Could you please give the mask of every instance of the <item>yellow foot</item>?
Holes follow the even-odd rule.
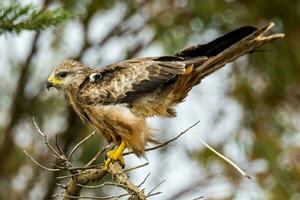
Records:
[[[109,151],[106,156],[107,157],[104,163],[104,170],[108,170],[110,164],[115,161],[121,161],[119,162],[123,165],[121,166],[125,166],[125,162],[123,156],[123,152],[125,149],[125,144],[122,142],[120,146],[117,149]]]

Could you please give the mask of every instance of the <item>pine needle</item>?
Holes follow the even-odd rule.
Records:
[[[37,6],[30,4],[24,6],[19,4],[20,3],[13,2],[6,4],[0,1],[0,35],[4,33],[18,33],[23,30],[39,31],[49,27],[58,25],[69,19],[72,15],[71,13],[61,8],[47,10]]]

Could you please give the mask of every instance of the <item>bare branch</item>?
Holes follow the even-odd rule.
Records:
[[[157,193],[150,194],[146,196],[146,198],[158,195],[162,193],[163,192],[155,192]]]
[[[201,140],[201,143],[204,145],[210,150],[218,156],[224,160],[232,166],[242,175],[248,178],[249,179],[253,179],[247,174],[232,161],[228,158],[223,155],[214,149],[206,143],[205,142]]]
[[[84,171],[82,171],[80,172],[68,175],[63,176],[59,176],[55,178],[57,179],[61,179],[72,178],[82,174],[86,174],[88,172]]]
[[[99,158],[104,152],[111,148],[112,148],[113,144],[110,144],[106,146],[99,150],[97,153],[85,166],[86,167],[90,166],[93,162]]]
[[[147,195],[148,196],[152,194],[157,188],[165,182],[165,180],[163,180],[158,184],[151,190],[150,191]]]
[[[64,158],[65,156],[64,157],[65,154],[59,144],[58,140],[58,136],[56,133],[55,138],[55,142],[56,146],[60,153],[60,158],[63,154]]]
[[[192,200],[197,200],[205,198],[202,196],[199,197],[195,198]]]
[[[73,154],[80,145],[81,145],[86,141],[92,136],[95,134],[95,131],[94,131],[82,140],[76,145],[74,147],[71,151],[68,157],[68,160],[70,160]]]
[[[144,179],[138,186],[139,187],[141,187],[146,181],[150,175],[152,173],[148,173],[146,177]]]
[[[122,187],[118,184],[113,182],[105,182],[99,185],[96,185],[90,186],[78,184],[77,185],[83,188],[87,188],[91,189],[100,188],[106,186],[113,186]]]
[[[176,140],[181,137],[181,136],[187,132],[199,123],[201,121],[198,121],[192,125],[182,132],[175,137],[171,139],[164,142],[163,143],[153,147],[148,148],[144,151],[152,151],[166,146],[170,143]],[[135,153],[131,151],[129,152],[127,152],[122,155],[124,156],[129,155]]]
[[[123,172],[122,168],[119,163],[120,162],[115,162],[111,164],[110,163],[108,171],[111,175],[113,179],[125,189],[126,189],[128,193],[132,195],[134,199],[145,200],[146,198],[144,193],[128,179],[127,175]]]
[[[102,179],[108,172],[106,170],[100,169],[90,169],[82,172],[81,173],[74,176],[73,174],[72,178],[69,181],[67,185],[67,187],[64,193],[64,195],[66,195],[67,196],[63,198],[66,199],[72,199],[67,197],[68,196],[79,196],[80,192],[82,187],[77,184],[84,185],[88,185],[86,184],[96,182]]]
[[[81,167],[71,167],[70,170],[83,170],[95,168],[103,167],[103,164],[95,164],[93,165]]]
[[[66,185],[65,184],[57,183],[56,184],[57,186],[63,189],[66,189]]]
[[[91,165],[96,160],[106,151],[112,147],[112,145],[108,145],[99,150],[95,156],[83,167],[73,167],[69,160],[72,156],[76,150],[81,145],[90,138],[96,132],[93,132],[78,143],[71,151],[67,159],[65,154],[61,148],[58,143],[58,139],[56,136],[56,146],[59,152],[56,151],[50,144],[46,135],[40,129],[33,118],[34,125],[40,134],[44,137],[47,147],[53,152],[52,156],[58,160],[58,164],[49,163],[55,166],[55,168],[49,168],[44,166],[40,164],[36,161],[25,151],[26,155],[35,163],[39,166],[49,171],[53,171],[68,170],[71,174],[69,175],[57,177],[57,179],[61,179],[70,178],[70,179],[67,185],[59,184],[58,186],[66,190],[61,194],[57,194],[54,196],[60,196],[67,200],[68,199],[88,198],[93,199],[118,199],[124,196],[123,194],[114,196],[104,197],[80,197],[80,192],[82,188],[94,189],[108,185],[111,185],[123,188],[129,193],[125,194],[132,196],[128,199],[138,199],[143,200],[148,197],[160,194],[161,192],[152,193],[165,181],[161,182],[156,186],[146,195],[144,193],[144,188],[142,191],[140,188],[146,181],[150,174],[148,174],[139,186],[135,186],[129,179],[125,172],[131,171],[148,165],[148,162],[141,165],[130,168],[126,170],[123,170],[119,162],[117,160],[109,165],[108,170],[103,170],[103,164]],[[151,148],[148,148],[147,151],[154,150],[163,147],[176,140],[193,127],[197,125],[200,122],[198,121],[175,137],[161,144]],[[116,183],[106,182],[98,185],[90,186],[86,185],[88,184],[96,182],[103,178],[108,172]]]
[[[122,169],[119,163],[117,162],[113,162],[115,163],[110,164],[108,171],[101,169],[91,169],[83,171],[81,174],[74,174],[69,176],[72,177],[72,178],[67,185],[64,195],[63,194],[64,199],[71,199],[72,196],[78,196],[80,191],[82,187],[88,188],[92,188],[101,187],[105,185],[114,185],[120,187],[121,187],[127,191],[130,195],[138,197],[140,199],[145,199],[145,195],[144,194],[140,189],[130,182],[127,176]],[[110,184],[112,183],[107,183],[101,184],[97,186],[85,186],[89,183],[95,182],[103,178],[107,173],[108,172],[109,172],[113,178],[116,182],[117,183]],[[115,198],[119,196],[114,197]]]
[[[54,172],[60,171],[60,169],[55,169],[46,167],[36,161],[29,153],[24,150],[22,151],[36,164],[40,167],[46,170]]]
[[[63,194],[56,194],[51,197],[64,197],[64,199],[93,199],[106,200],[110,200],[115,198],[119,198],[127,196],[129,196],[129,194],[127,193],[125,194],[116,195],[110,196],[101,197],[93,196],[75,196]]]
[[[44,138],[45,143],[55,156],[60,157],[60,154],[57,152],[55,150],[50,144],[46,135],[46,134],[43,133],[36,122],[34,117],[32,117],[33,123],[39,134],[43,136]]]
[[[150,163],[148,162],[145,163],[128,169],[123,170],[125,171],[123,172],[127,172],[137,169],[138,169],[146,166]]]

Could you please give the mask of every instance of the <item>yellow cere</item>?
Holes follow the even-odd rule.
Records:
[[[54,85],[55,85],[59,84],[63,81],[56,78],[52,75],[50,77],[49,75],[48,81],[52,83]]]

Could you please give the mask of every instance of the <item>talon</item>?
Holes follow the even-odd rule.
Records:
[[[106,159],[104,163],[104,170],[108,170],[110,164],[115,161],[120,161],[120,162],[122,166],[122,169],[125,165],[125,162],[123,156],[123,152],[125,149],[125,144],[122,142],[120,146],[117,149],[113,150],[107,152]]]

